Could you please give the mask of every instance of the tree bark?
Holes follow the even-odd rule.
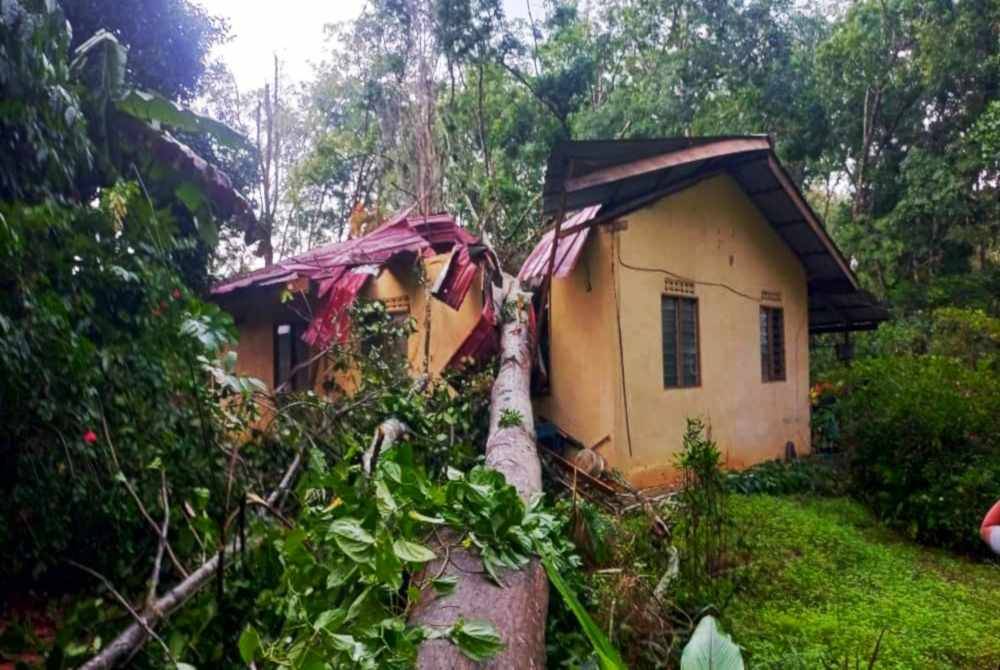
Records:
[[[548,603],[548,580],[537,557],[520,570],[500,572],[505,588],[490,582],[476,553],[457,545],[439,553],[440,558],[428,565],[427,574],[441,573],[458,578],[456,589],[447,596],[437,597],[429,586],[423,593],[411,616],[411,622],[434,628],[448,628],[459,619],[490,621],[496,628],[507,647],[483,667],[462,654],[456,646],[446,639],[428,640],[422,643],[418,655],[418,667],[428,669],[501,668],[542,669],[545,664],[545,620]],[[516,316],[502,325],[500,369],[492,391],[490,429],[486,449],[486,464],[504,474],[525,502],[541,490],[541,467],[537,452],[529,387],[531,364],[527,311],[531,296],[514,290],[506,298],[508,309],[500,311]],[[501,416],[517,411],[521,418],[519,425],[500,427]],[[459,538],[452,533],[443,541],[454,545]]]

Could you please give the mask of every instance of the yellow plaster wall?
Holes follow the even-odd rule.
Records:
[[[408,357],[412,374],[420,374],[424,372],[425,351],[428,356],[428,371],[431,376],[438,376],[479,319],[483,305],[483,272],[479,270],[464,301],[457,310],[430,296],[414,273],[385,268],[375,282],[370,282],[363,293],[366,298],[383,300],[403,295],[409,298],[410,314],[415,320],[416,330],[408,340]],[[440,254],[423,260],[423,268],[428,286],[432,285],[448,259],[448,254]],[[429,330],[427,309],[428,301],[430,308]]]
[[[550,360],[552,371],[549,395],[536,399],[536,414],[549,420],[588,447],[593,446],[607,436],[612,439],[601,444],[597,449],[608,461],[613,460],[615,413],[619,387],[617,342],[613,299],[612,234],[602,227],[592,231],[574,269],[567,278],[553,281],[551,301],[552,329]]]
[[[270,320],[266,321],[254,319],[246,321],[239,325],[239,342],[237,348],[237,359],[236,372],[241,375],[254,377],[265,383],[268,388],[272,388],[274,383],[274,359],[273,324]]]
[[[552,398],[539,401],[539,411],[585,443],[593,435],[611,433],[614,443],[601,451],[611,466],[619,468],[638,487],[667,483],[673,478],[673,454],[679,450],[687,416],[702,416],[709,424],[729,467],[741,467],[783,455],[785,442],[792,441],[800,453],[809,449],[807,290],[804,270],[796,258],[730,177],[718,176],[626,216],[627,229],[616,233],[604,233],[588,243],[587,254],[607,259],[601,266],[614,266],[614,284],[602,278],[603,293],[581,294],[579,271],[553,284]],[[686,389],[664,389],[662,378],[661,296],[664,292],[664,273],[635,270],[625,266],[662,269],[699,282],[724,284],[734,290],[697,283],[694,292],[699,301],[701,387]],[[761,378],[758,299],[764,290],[781,292],[786,342],[786,381],[766,383]],[[614,303],[619,300],[623,349],[620,363]],[[587,351],[569,352],[588,339]],[[625,423],[627,397],[629,424]],[[624,385],[618,375],[624,369]]]

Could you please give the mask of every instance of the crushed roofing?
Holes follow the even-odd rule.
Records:
[[[252,286],[265,286],[287,282],[302,277],[318,281],[336,276],[346,267],[385,263],[392,257],[405,252],[429,255],[446,251],[457,244],[467,245],[474,244],[477,238],[456,223],[452,216],[445,214],[423,216],[410,214],[409,209],[392,216],[379,228],[361,237],[328,244],[278,262],[269,267],[227,279],[215,284],[210,291],[214,295],[220,295]]]
[[[219,296],[254,287],[266,287],[305,278],[316,283],[316,296],[319,301],[317,312],[301,339],[320,349],[332,342],[344,343],[350,331],[349,309],[369,279],[377,275],[383,266],[392,260],[409,255],[415,258],[451,251],[446,267],[430,292],[454,309],[458,309],[471,287],[478,267],[478,260],[474,260],[468,248],[478,243],[478,239],[459,225],[449,214],[424,216],[411,214],[413,207],[393,216],[384,224],[364,236],[319,247],[253,272],[225,280],[212,287],[211,294]]]

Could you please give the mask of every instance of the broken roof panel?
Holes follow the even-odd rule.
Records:
[[[555,277],[562,278],[568,276],[573,269],[589,235],[590,226],[583,226],[565,236],[561,234],[556,250],[556,257],[553,273]],[[528,285],[536,285],[547,275],[551,261],[553,235],[554,229],[544,235],[523,264],[518,274],[518,279]],[[586,207],[572,214],[563,222],[561,230],[567,232],[594,219],[601,208],[599,204]]]
[[[444,266],[440,271],[431,289],[433,295],[453,309],[459,309],[471,287],[477,271],[477,265],[473,263],[468,245],[461,244],[454,247]]]
[[[426,216],[412,215],[411,208],[395,215],[375,230],[361,237],[322,246],[256,271],[218,283],[210,290],[213,295],[220,296],[251,287],[266,287],[302,278],[316,281],[316,294],[321,303],[303,339],[311,345],[322,348],[333,342],[344,343],[349,332],[348,310],[367,281],[389,262],[406,257],[427,256],[453,249],[453,253],[437,286],[441,299],[456,309],[461,305],[474,279],[478,266],[470,254],[469,246],[477,242],[477,238],[461,227],[447,214]]]
[[[457,224],[450,215],[417,216],[405,211],[395,215],[377,229],[362,237],[324,245],[258,270],[220,282],[211,288],[212,295],[220,295],[251,286],[261,286],[280,282],[295,275],[317,280],[333,275],[343,267],[366,264],[383,264],[396,255],[406,252],[425,254],[449,248],[456,243],[471,244],[477,238]]]

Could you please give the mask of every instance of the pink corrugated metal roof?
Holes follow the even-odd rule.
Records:
[[[276,263],[270,267],[225,280],[212,287],[211,294],[220,295],[251,286],[260,286],[289,281],[299,275],[318,280],[335,273],[337,268],[365,264],[383,264],[391,257],[403,252],[422,253],[443,247],[449,248],[455,244],[472,244],[476,239],[472,234],[460,227],[450,215],[444,214],[422,217],[404,212],[395,215],[377,229],[362,237],[325,245]]]
[[[528,284],[532,284],[544,278],[548,274],[552,250],[553,229],[544,235],[523,264],[518,274],[518,279]],[[566,277],[573,269],[587,239],[591,228],[585,227],[570,235],[559,239],[556,249],[554,276],[558,278]],[[602,205],[590,206],[573,213],[562,224],[562,230],[588,222],[596,216]]]
[[[477,264],[473,262],[467,245],[462,244],[454,248],[431,289],[433,295],[453,309],[458,309],[464,301],[476,275],[478,268]]]
[[[269,286],[304,277],[317,282],[316,293],[321,302],[315,317],[302,338],[311,345],[321,348],[333,341],[344,343],[349,332],[348,310],[370,277],[378,274],[379,268],[394,258],[404,254],[430,255],[452,249],[453,253],[435,285],[434,294],[456,310],[461,305],[474,279],[478,265],[470,256],[469,246],[479,241],[472,234],[460,227],[450,215],[442,214],[427,216],[411,215],[412,208],[392,216],[386,223],[363,237],[322,246],[257,271],[221,282],[212,288],[212,295],[222,295],[253,286]]]

